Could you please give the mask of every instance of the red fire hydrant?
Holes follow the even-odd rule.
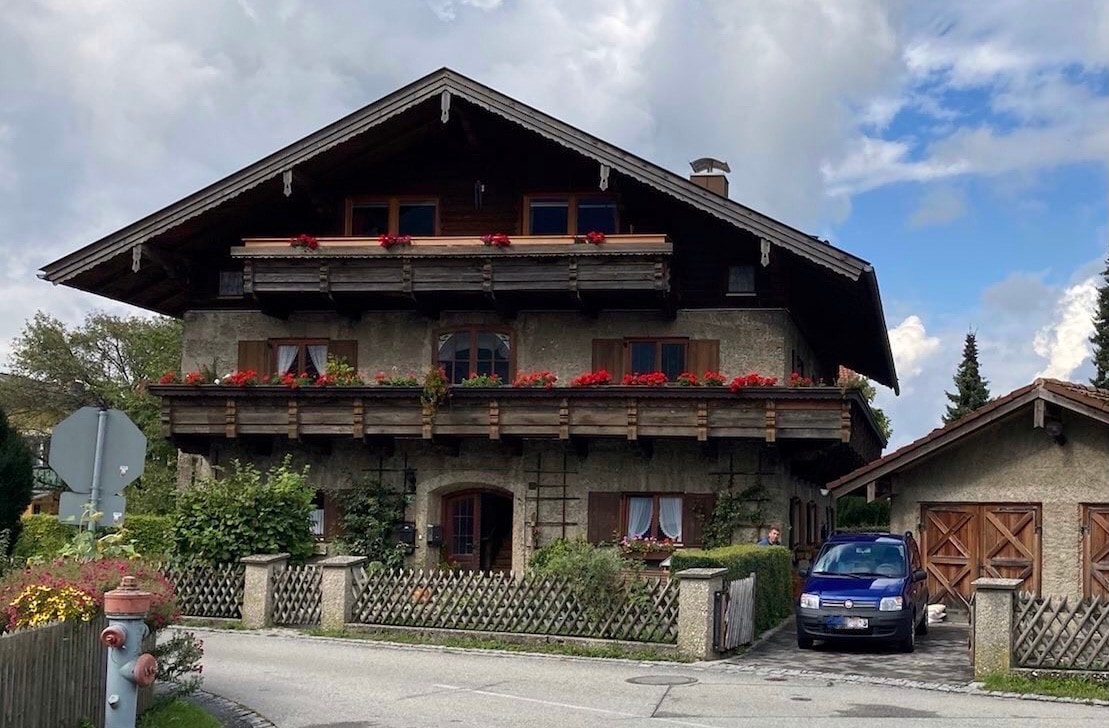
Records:
[[[157,662],[153,655],[146,653],[140,654],[142,640],[149,633],[145,621],[151,602],[152,594],[138,589],[137,582],[133,576],[123,576],[120,587],[105,594],[104,606],[109,625],[101,634],[101,641],[108,646],[104,728],[135,728],[138,689],[152,685],[157,675]]]

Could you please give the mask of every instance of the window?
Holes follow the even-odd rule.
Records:
[[[823,573],[841,575],[876,576],[888,578],[897,578],[906,576],[905,555],[905,548],[902,544],[880,541],[833,544],[826,547],[813,567],[812,573]]]
[[[642,539],[646,538],[669,539],[679,543],[683,541],[683,499],[682,495],[656,494],[654,495],[634,495],[626,496],[624,502],[624,522],[622,526],[622,534],[630,539]]]
[[[325,506],[324,502],[325,496],[324,492],[317,490],[313,498],[313,509],[310,515],[310,528],[312,535],[318,538],[323,538],[325,531]]]
[[[618,222],[617,205],[613,198],[601,196],[552,195],[525,197],[525,235],[556,235],[583,234],[593,231],[609,234],[618,233]]]
[[[325,372],[328,350],[328,340],[292,341],[286,340],[273,342],[274,362],[274,371],[279,376],[287,373],[295,376],[304,372],[313,378]]]
[[[665,373],[670,380],[676,380],[679,375],[686,370],[686,360],[688,340],[682,339],[646,339],[642,340],[629,340],[627,347],[627,359],[625,371],[632,374],[643,374],[659,371]]]
[[[733,265],[728,267],[728,284],[727,291],[728,295],[752,295],[756,293],[755,282],[755,267],[752,265]]]
[[[224,270],[219,272],[219,280],[218,297],[241,297],[244,293],[243,272],[240,270]]]
[[[471,374],[496,374],[505,382],[509,381],[511,374],[511,343],[509,334],[479,328],[473,328],[442,333],[438,338],[436,354],[437,363],[446,371],[447,379],[454,384],[460,383]]]
[[[438,202],[433,199],[405,198],[396,197],[378,198],[355,197],[349,199],[346,220],[346,233],[351,236],[364,237],[374,237],[386,234],[410,235],[417,238],[438,235]]]

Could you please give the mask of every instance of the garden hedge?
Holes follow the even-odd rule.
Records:
[[[22,530],[14,548],[13,555],[19,563],[31,558],[38,557],[49,560],[56,556],[61,549],[68,543],[76,530],[76,526],[60,522],[57,516],[44,514],[36,514],[22,517]]]
[[[671,575],[688,568],[727,568],[726,579],[744,578],[753,572],[756,576],[755,607],[755,630],[757,635],[775,626],[793,613],[792,569],[790,551],[783,547],[762,547],[751,544],[740,544],[708,550],[679,550],[671,556]]]
[[[121,531],[124,535],[124,540],[133,541],[137,551],[142,557],[156,559],[164,557],[169,551],[173,543],[173,518],[169,516],[126,514]]]

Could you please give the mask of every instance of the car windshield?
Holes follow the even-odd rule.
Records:
[[[828,545],[818,558],[812,570],[812,573],[864,577],[877,577],[896,578],[905,576],[905,550],[902,544],[868,542],[864,543],[844,543]]]

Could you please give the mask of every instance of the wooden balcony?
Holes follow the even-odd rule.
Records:
[[[631,441],[676,438],[702,442],[727,438],[761,440],[772,444],[790,441],[845,445],[864,463],[878,456],[882,447],[868,406],[858,392],[827,388],[749,388],[733,395],[727,388],[637,387],[615,386],[592,388],[523,389],[511,388],[452,388],[450,398],[435,408],[420,402],[421,389],[372,386],[290,389],[278,386],[238,388],[222,386],[152,385],[151,391],[162,398],[161,418],[164,435],[179,443],[215,438],[228,439],[250,436],[273,436],[297,440],[303,437],[322,436],[361,439],[374,437],[431,439],[445,437],[501,439],[541,438],[558,439],[618,438]]]
[[[414,238],[410,244],[384,249],[375,238],[338,237],[318,238],[319,248],[313,251],[292,247],[288,238],[249,238],[231,251],[232,257],[243,261],[243,294],[257,298],[295,297],[414,300],[422,296],[472,297],[493,300],[500,298],[593,299],[602,304],[607,296],[637,305],[658,305],[669,298],[672,245],[663,235],[611,235],[600,245],[578,242],[571,236],[514,236],[509,247],[500,248],[486,245],[477,237]]]

